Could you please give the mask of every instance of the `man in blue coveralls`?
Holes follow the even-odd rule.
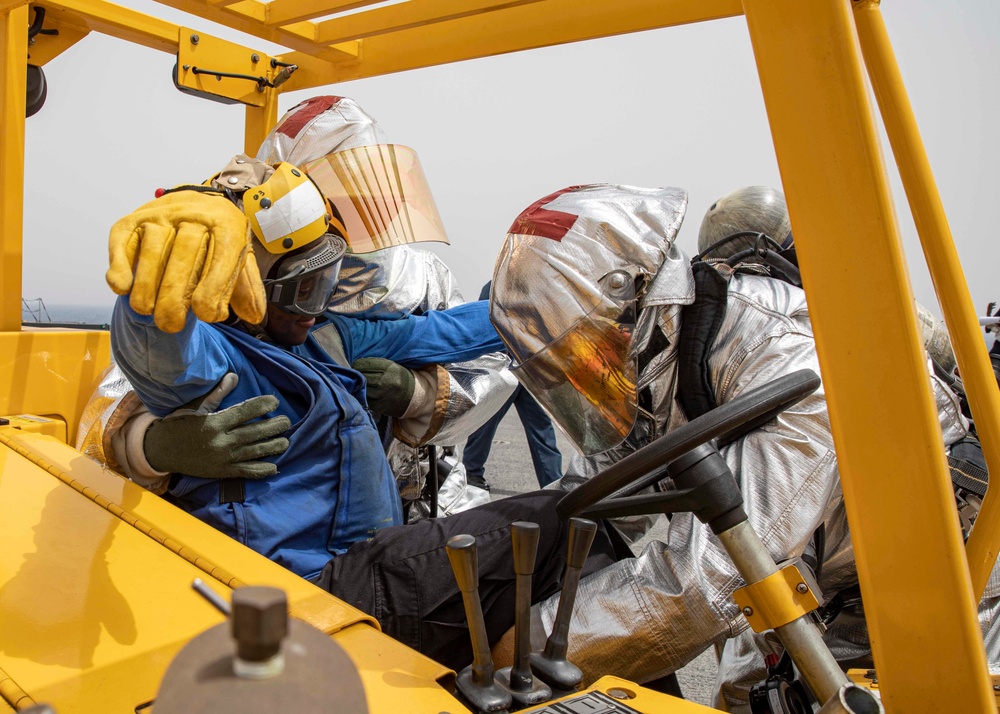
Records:
[[[233,494],[224,481],[177,474],[170,481],[169,498],[195,516],[376,617],[387,633],[456,669],[471,661],[461,596],[449,573],[445,544],[450,536],[465,532],[477,536],[488,636],[497,641],[513,623],[514,577],[509,558],[509,523],[522,519],[539,523],[541,534],[533,592],[537,600],[556,593],[565,563],[565,530],[553,512],[559,493],[525,494],[445,519],[403,526],[399,496],[365,398],[365,377],[337,364],[312,335],[334,289],[348,231],[340,213],[301,170],[284,162],[273,167],[241,156],[206,185],[177,187],[117,222],[111,232],[108,283],[119,295],[111,327],[114,356],[150,412],[162,417],[209,394],[228,373],[236,373],[239,384],[220,404],[224,409],[269,394],[288,448],[264,447],[255,457],[271,457],[278,473],[266,479],[241,479],[241,493]],[[469,359],[502,347],[482,301],[392,322],[326,316],[340,333],[345,351],[387,358],[410,367]],[[591,568],[610,563],[610,551],[599,538]],[[184,443],[168,442],[166,448],[185,449]]]

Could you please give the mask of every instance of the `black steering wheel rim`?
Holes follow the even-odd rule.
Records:
[[[662,479],[667,465],[692,449],[715,438],[721,447],[769,421],[788,408],[815,391],[822,381],[813,370],[803,369],[778,378],[760,387],[746,392],[687,423],[627,456],[566,494],[556,506],[558,517],[565,519],[578,514],[602,500],[629,487],[629,492],[640,490]]]

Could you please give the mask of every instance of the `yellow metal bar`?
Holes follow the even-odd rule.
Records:
[[[240,12],[252,16],[266,16],[266,6],[256,0],[206,0],[206,4],[210,6],[217,7],[238,8]],[[257,8],[252,7],[257,5]]]
[[[325,21],[317,24],[316,38],[319,43],[329,44],[364,38],[480,14],[541,1],[537,0],[410,0],[408,2]]]
[[[870,77],[907,196],[928,267],[949,331],[990,472],[1000,474],[1000,396],[964,274],[925,150],[890,42],[877,0],[854,3],[858,34]],[[988,493],[967,546],[967,553],[975,600],[981,598],[1000,547],[1000,488],[992,488]]]
[[[367,38],[362,41],[363,51],[359,62],[330,65],[321,64],[298,52],[283,56],[282,60],[299,64],[300,70],[282,87],[282,91],[291,91],[418,68],[603,37],[741,15],[741,0],[620,0],[610,3],[605,0],[546,0],[539,2]]]
[[[359,52],[357,42],[328,47],[323,46],[313,41],[315,28],[310,22],[284,27],[270,27],[264,23],[265,5],[255,2],[239,3],[228,7],[210,6],[196,0],[157,0],[159,3],[207,20],[219,23],[228,27],[289,48],[302,51],[312,55],[325,62],[339,63],[356,60]]]
[[[143,46],[173,54],[177,51],[179,27],[172,23],[101,0],[58,0],[51,3],[45,1],[45,7],[66,11],[80,16],[91,30],[99,32]]]
[[[233,13],[257,20],[264,21],[267,15],[267,5],[261,3],[256,0],[241,0],[236,2],[216,3],[208,3],[208,7],[216,7],[223,8]]]
[[[763,579],[745,586],[734,591],[733,598],[744,614],[753,630],[758,633],[783,626],[816,609],[819,605],[816,596],[808,586],[804,577],[794,564],[790,564]]]
[[[276,26],[316,18],[356,9],[379,3],[383,0],[275,0],[267,6],[266,21],[269,26]]]
[[[263,106],[246,106],[245,130],[244,153],[252,157],[256,156],[258,150],[264,139],[277,122],[278,106],[278,91],[273,88],[268,88],[263,95],[264,101]]]
[[[7,711],[14,711],[18,709],[25,709],[35,705],[36,703],[7,673],[0,669],[0,702],[5,702],[14,708]]]
[[[29,47],[28,59],[31,64],[38,66],[43,66],[88,35],[91,31],[85,19],[75,14],[51,6],[45,3],[46,12],[44,24],[46,30],[55,30],[57,34],[39,33],[34,37],[34,41]],[[34,13],[34,5],[29,8]]]
[[[23,181],[26,101],[26,80],[28,8],[25,4],[0,13],[0,111],[0,227],[0,331],[19,331],[21,327],[22,265]]]
[[[992,712],[995,706],[943,450],[941,433],[929,384],[902,247],[863,71],[849,0],[743,0],[807,292],[874,655],[887,712],[943,711]]]
[[[264,94],[257,82],[246,77],[268,79],[275,72],[271,65],[271,58],[266,53],[231,42],[197,32],[190,28],[181,27],[177,56],[177,85],[193,90],[236,100],[247,105],[261,106],[265,103]],[[213,76],[212,72],[241,75],[237,77]]]

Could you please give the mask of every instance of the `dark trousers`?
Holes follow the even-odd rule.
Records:
[[[532,586],[532,602],[538,602],[558,592],[566,565],[568,525],[557,518],[554,507],[564,493],[556,491],[539,491],[499,500],[446,518],[428,519],[379,531],[372,540],[355,544],[346,553],[331,560],[320,575],[317,584],[353,606],[376,617],[385,633],[457,671],[473,661],[462,596],[451,570],[445,544],[453,535],[470,534],[476,538],[479,569],[479,593],[491,646],[513,626],[515,617],[515,575],[513,571],[509,525],[517,520],[538,523],[540,535]],[[599,528],[584,573],[593,572],[614,562],[613,549],[603,527]]]
[[[513,394],[495,415],[468,438],[463,454],[463,460],[468,478],[482,479],[494,436],[501,421],[512,405],[517,411],[526,435],[531,457],[539,487],[543,487],[562,477],[562,460],[557,445],[554,429],[550,418],[528,391],[519,384]]]

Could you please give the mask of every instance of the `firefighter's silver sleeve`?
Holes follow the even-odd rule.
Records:
[[[406,444],[417,446],[428,444],[451,445],[462,443],[500,409],[513,392],[517,383],[509,368],[509,359],[504,353],[491,353],[467,362],[447,364],[436,370],[436,393],[425,400],[421,418],[415,418],[418,412],[412,402],[405,419],[396,421],[394,435]]]
[[[115,471],[155,493],[164,493],[168,484],[170,475],[156,470],[146,460],[142,444],[145,431],[157,419],[146,410],[131,387],[126,377],[116,365],[111,365],[104,372],[82,415],[77,434],[76,449],[102,465]]]
[[[113,454],[111,438],[141,405],[126,377],[116,365],[112,364],[104,370],[81,416],[76,438],[76,449],[85,455],[103,465],[116,470],[121,469]]]

